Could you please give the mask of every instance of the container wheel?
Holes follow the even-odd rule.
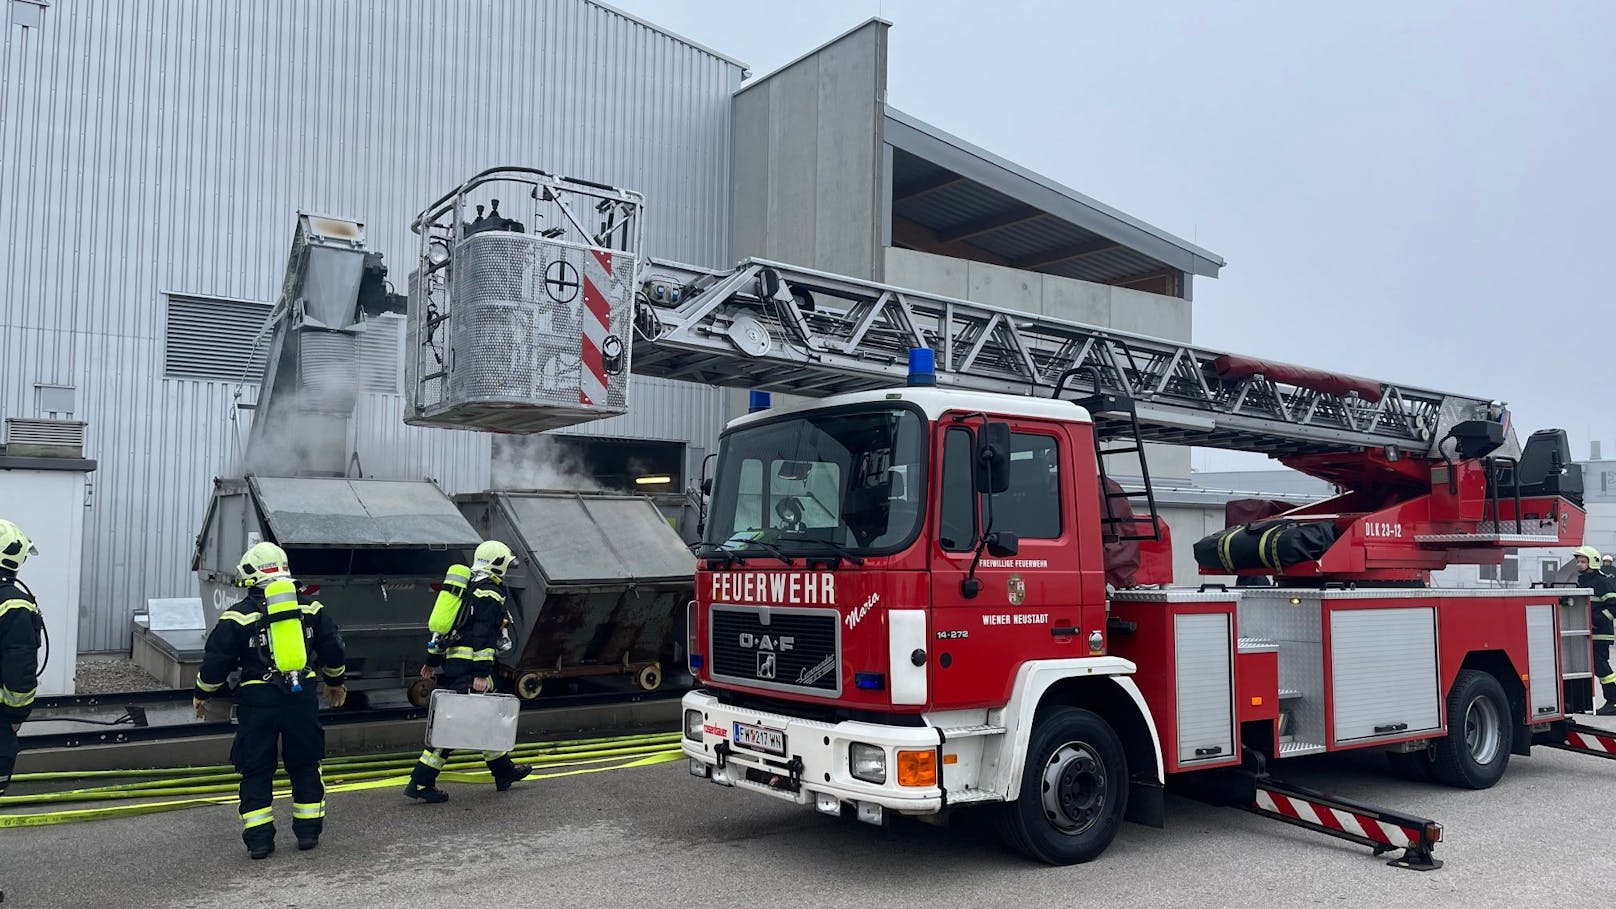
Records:
[[[526,700],[535,700],[540,694],[543,686],[544,678],[537,672],[529,672],[518,676],[516,683],[516,692],[519,698]]]
[[[1051,709],[1039,719],[1031,734],[1018,797],[999,808],[999,832],[1007,845],[1031,858],[1053,865],[1081,864],[1099,856],[1116,836],[1124,817],[1128,788],[1128,771],[1125,753],[1115,732],[1098,714],[1066,705]]]
[[[407,691],[407,697],[412,706],[419,708],[427,705],[435,683],[431,679],[418,678],[409,685]]]
[[[1485,789],[1494,785],[1504,774],[1511,754],[1513,726],[1509,719],[1508,699],[1500,683],[1490,674],[1475,670],[1464,670],[1459,673],[1448,697],[1447,708],[1448,730],[1446,735],[1434,742],[1435,751],[1433,767],[1437,779],[1448,785],[1462,788]]]
[[[641,669],[637,676],[637,681],[641,688],[647,691],[654,691],[661,685],[662,677],[660,666],[656,663]]]

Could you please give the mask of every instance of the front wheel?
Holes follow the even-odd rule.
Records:
[[[1458,674],[1447,702],[1448,733],[1436,741],[1433,768],[1438,779],[1448,785],[1462,788],[1485,789],[1495,784],[1504,774],[1511,754],[1513,725],[1510,720],[1509,703],[1502,686],[1492,675],[1474,670],[1464,670]]]
[[[1087,710],[1063,706],[1051,709],[1038,720],[1030,739],[1020,789],[1015,799],[1000,808],[1000,833],[1008,846],[1032,858],[1055,866],[1088,862],[1102,853],[1113,840],[1124,818],[1128,788],[1127,759],[1116,733],[1099,716]]]

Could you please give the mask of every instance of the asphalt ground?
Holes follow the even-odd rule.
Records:
[[[1167,830],[1127,825],[1108,851],[1091,864],[1062,868],[1034,865],[1000,847],[976,817],[942,829],[906,820],[886,829],[818,815],[810,810],[691,778],[682,762],[535,781],[498,794],[491,785],[445,783],[452,801],[434,807],[407,801],[397,788],[331,794],[326,835],[317,851],[299,853],[291,837],[287,802],[278,802],[279,849],[265,861],[250,861],[242,847],[234,804],[52,827],[0,830],[0,883],[5,907],[167,907],[546,906],[896,907],[901,906],[1173,906],[1460,905],[1471,907],[1609,904],[1616,893],[1616,855],[1607,845],[1616,822],[1616,761],[1538,748],[1531,758],[1514,757],[1501,784],[1482,792],[1397,780],[1375,755],[1308,757],[1280,765],[1289,781],[1431,818],[1445,825],[1441,869],[1422,873],[1388,867],[1367,849],[1249,814],[1169,796]]]

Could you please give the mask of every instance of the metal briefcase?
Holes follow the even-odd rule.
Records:
[[[439,688],[431,693],[425,736],[427,748],[487,751],[508,751],[515,745],[520,700],[513,695],[493,693],[461,693]]]

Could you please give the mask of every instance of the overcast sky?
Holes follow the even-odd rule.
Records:
[[[812,4],[724,0],[614,0],[616,5],[767,72],[874,15],[891,20],[888,100],[893,106],[1221,255],[1228,263],[1219,279],[1196,279],[1194,337],[1200,344],[1509,402],[1522,440],[1534,429],[1557,426],[1570,431],[1575,456],[1586,457],[1590,437],[1616,450],[1616,256],[1616,3],[1358,2],[1347,4],[1140,2],[1126,3],[930,0],[819,0]],[[1264,467],[1264,458],[1198,451],[1196,468]]]

